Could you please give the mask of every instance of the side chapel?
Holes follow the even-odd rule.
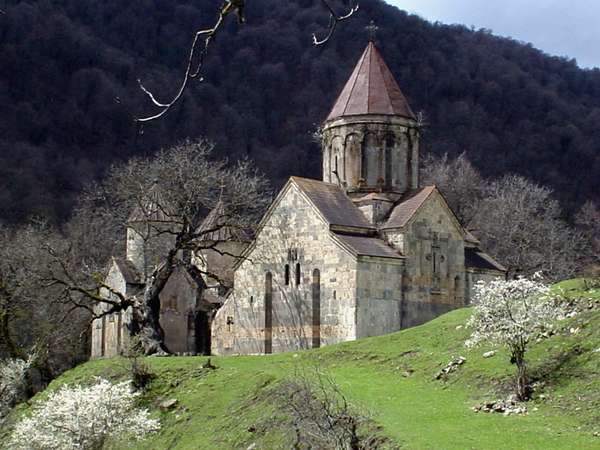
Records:
[[[477,239],[463,228],[437,187],[419,185],[419,127],[416,117],[373,41],[369,43],[324,123],[322,133],[322,180],[291,177],[265,214],[253,239],[231,233],[228,253],[242,254],[242,258],[202,255],[193,255],[197,267],[216,266],[227,287],[182,269],[174,275],[161,295],[161,320],[168,349],[179,353],[228,355],[265,354],[310,348],[389,333],[424,323],[448,311],[468,305],[475,282],[504,276],[505,269],[482,250]],[[126,260],[114,259],[107,275],[107,284],[126,293],[143,288],[146,260],[135,228],[128,229]],[[126,341],[128,316],[125,312],[94,321],[92,332],[92,357],[117,355]],[[219,205],[202,224],[207,227],[219,217]]]

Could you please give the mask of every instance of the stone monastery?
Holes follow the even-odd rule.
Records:
[[[437,188],[419,185],[419,127],[416,118],[375,44],[370,41],[323,125],[322,138],[323,172],[322,181],[291,176],[264,216],[252,241],[230,235],[231,249],[243,258],[196,256],[197,265],[216,265],[233,287],[226,289],[198,276],[176,272],[161,295],[161,324],[165,332],[166,344],[171,351],[185,353],[209,353],[221,355],[265,354],[310,348],[389,333],[420,324],[448,311],[469,304],[473,286],[477,281],[504,276],[505,269],[480,249],[478,240],[463,228]],[[92,357],[110,356],[119,352],[125,340],[127,316],[98,319],[92,329]],[[128,233],[128,252],[126,261],[114,260],[106,284],[127,291],[143,288],[142,266]],[[207,230],[218,215],[218,207],[206,219]]]

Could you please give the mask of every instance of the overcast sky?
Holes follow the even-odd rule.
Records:
[[[530,42],[536,47],[552,55],[565,56],[576,59],[581,67],[600,67],[600,0],[433,0],[386,0],[387,2],[431,21],[439,21],[445,23],[458,23],[492,30],[494,34],[511,37],[521,41]]]

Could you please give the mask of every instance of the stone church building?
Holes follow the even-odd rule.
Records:
[[[477,281],[504,276],[505,269],[480,249],[478,240],[463,228],[436,186],[421,186],[419,182],[419,123],[376,46],[370,41],[322,127],[322,180],[291,177],[265,214],[252,241],[232,238],[243,257],[219,262],[231,280],[231,288],[205,295],[211,282],[182,274],[171,282],[170,291],[179,290],[176,309],[161,308],[161,324],[167,324],[165,333],[170,350],[196,353],[209,352],[219,355],[265,354],[310,348],[389,333],[420,324],[446,312],[469,304],[473,286]],[[106,356],[117,352],[122,343],[123,318],[117,317],[94,325],[92,356]],[[130,254],[126,261],[115,260],[108,276],[123,290],[139,289],[142,281]],[[199,266],[213,263],[207,258],[199,258]]]
[[[474,282],[504,275],[504,268],[481,250],[476,239],[463,228],[437,188],[419,185],[419,124],[407,101],[375,45],[370,42],[322,126],[323,181],[291,177],[262,220],[256,236],[235,269],[233,290],[217,312],[212,326],[212,353],[217,354],[261,354],[311,348],[388,333],[423,323],[450,310],[468,305]]]

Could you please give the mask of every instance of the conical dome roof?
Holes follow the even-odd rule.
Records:
[[[372,114],[401,116],[409,119],[416,120],[416,118],[390,70],[373,42],[369,42],[359,61],[337,100],[327,119],[330,120],[341,117]]]

